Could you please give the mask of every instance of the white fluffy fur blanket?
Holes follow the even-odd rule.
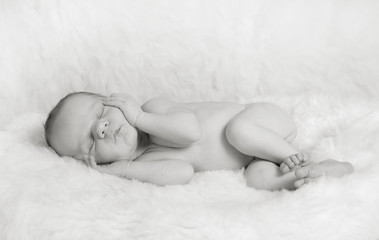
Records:
[[[196,0],[99,1],[2,0],[0,6],[0,161],[0,239],[14,240],[23,239],[190,239],[379,239],[379,126],[379,69],[379,6],[377,1],[361,0],[260,1]],[[355,173],[340,179],[325,178],[294,191],[259,191],[246,186],[243,171],[216,171],[197,173],[189,185],[161,187],[101,174],[69,158],[60,158],[49,149],[44,142],[42,125],[49,110],[67,93],[81,90],[109,93],[114,92],[128,92],[142,102],[153,97],[164,96],[179,101],[233,101],[237,102],[266,101],[278,104],[292,114],[299,128],[298,143],[299,149],[309,154],[314,162],[329,158],[351,162],[355,167]]]

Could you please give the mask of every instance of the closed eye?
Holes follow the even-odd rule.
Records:
[[[90,135],[92,136],[90,138],[91,142],[89,150],[89,154],[93,151],[95,144],[95,142],[92,131],[91,131]],[[104,108],[105,108],[103,104],[102,110],[100,114],[96,119],[97,120],[99,120],[102,116],[104,112]]]

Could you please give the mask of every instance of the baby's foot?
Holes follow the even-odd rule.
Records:
[[[281,163],[280,168],[281,172],[284,174],[299,168],[303,166],[306,162],[306,158],[304,154],[302,153],[298,153],[290,156]]]
[[[313,181],[320,177],[325,176],[335,177],[339,177],[353,172],[353,167],[350,163],[346,162],[339,162],[335,160],[329,159],[316,164],[311,164],[303,167],[295,171],[295,175],[299,179],[294,182],[294,186],[297,188],[305,184]]]

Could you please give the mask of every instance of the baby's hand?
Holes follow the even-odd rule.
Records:
[[[101,167],[97,165],[97,164],[93,156],[88,154],[84,154],[77,157],[77,158],[81,160],[88,166],[94,169],[99,170],[101,169]]]
[[[302,153],[298,153],[290,156],[281,163],[280,168],[281,172],[284,174],[299,168],[304,164],[305,164],[307,160],[304,154]]]
[[[135,99],[130,96],[126,94],[117,93],[113,93],[110,97],[103,100],[103,104],[107,106],[111,106],[120,109],[127,121],[134,127],[135,127],[138,116],[143,112],[140,105],[139,105]]]

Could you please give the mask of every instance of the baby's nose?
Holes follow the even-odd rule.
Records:
[[[94,136],[95,134],[97,138],[104,139],[107,135],[108,134],[107,131],[109,131],[109,122],[107,121],[99,121],[97,122],[96,122],[94,130]]]

